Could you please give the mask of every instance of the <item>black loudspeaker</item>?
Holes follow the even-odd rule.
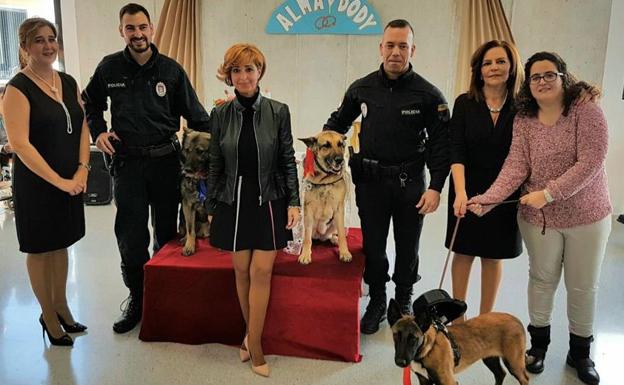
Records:
[[[91,170],[88,176],[87,192],[84,195],[84,201],[86,205],[105,205],[111,203],[113,196],[113,186],[112,179],[105,164],[103,154],[97,147],[91,146],[90,158]]]

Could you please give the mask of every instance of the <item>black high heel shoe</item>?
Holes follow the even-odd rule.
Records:
[[[73,346],[74,341],[68,334],[64,334],[59,338],[54,338],[49,332],[45,323],[43,319],[43,315],[39,316],[39,321],[42,327],[42,334],[45,341],[45,334],[47,333],[49,341],[52,345],[61,346]]]
[[[74,322],[76,323],[70,325],[70,324],[66,323],[64,319],[57,312],[57,317],[65,332],[70,333],[81,333],[87,330],[88,327],[78,322]]]

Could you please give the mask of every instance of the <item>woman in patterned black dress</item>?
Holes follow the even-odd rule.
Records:
[[[52,66],[57,57],[58,47],[56,27],[46,19],[31,18],[24,21],[19,28],[20,47],[28,58],[28,65],[10,80],[7,87],[4,102],[4,116],[9,141],[16,156],[13,180],[16,227],[20,251],[27,253],[27,266],[32,288],[43,312],[39,320],[53,345],[73,345],[73,340],[67,333],[84,331],[86,327],[76,322],[67,304],[66,287],[68,268],[67,248],[84,236],[85,224],[82,194],[86,189],[89,167],[89,135],[75,80],[68,75],[55,71]]]

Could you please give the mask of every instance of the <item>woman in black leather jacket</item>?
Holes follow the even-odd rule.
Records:
[[[262,351],[261,340],[269,297],[272,268],[278,250],[286,246],[287,240],[292,238],[291,230],[299,220],[299,190],[288,106],[260,95],[258,84],[266,69],[265,58],[258,48],[249,44],[236,44],[226,51],[223,64],[218,68],[218,77],[228,85],[235,87],[236,98],[215,108],[210,115],[211,142],[210,147],[208,185],[209,212],[213,214],[210,241],[213,246],[232,252],[232,258],[235,271],[237,292],[243,315],[247,325],[247,334],[240,349],[240,359],[244,362],[251,358],[252,370],[259,375],[268,376],[270,372]]]

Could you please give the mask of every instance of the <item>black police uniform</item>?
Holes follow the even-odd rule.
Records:
[[[184,117],[191,129],[208,131],[208,115],[198,99],[183,68],[172,59],[159,53],[155,46],[151,44],[152,56],[144,65],[139,65],[132,57],[128,49],[106,56],[100,63],[82,95],[85,102],[87,119],[93,140],[108,129],[102,113],[107,109],[107,97],[111,102],[112,130],[118,135],[122,142],[114,141],[116,150],[111,167],[114,183],[114,196],[117,207],[115,222],[115,232],[121,257],[121,266],[124,282],[130,290],[131,296],[142,298],[143,278],[143,266],[149,259],[149,240],[148,219],[151,211],[155,251],[176,236],[181,173],[179,154],[180,146],[175,135],[180,126],[180,117]]]
[[[423,217],[415,206],[425,190],[425,163],[432,177],[428,188],[441,192],[449,171],[447,126],[449,118],[447,103],[439,90],[413,71],[411,64],[408,71],[395,80],[388,79],[381,65],[379,70],[354,82],[347,91],[339,109],[332,114],[324,127],[345,134],[357,115],[362,115],[361,130],[359,134],[360,152],[351,157],[350,164],[356,191],[356,198],[363,234],[363,243],[366,260],[364,279],[372,288],[383,288],[385,300],[385,283],[391,279],[388,275],[389,265],[385,251],[390,222],[392,218],[396,248],[396,262],[392,279],[398,287],[406,288],[411,296],[411,287],[418,279],[418,249]]]

